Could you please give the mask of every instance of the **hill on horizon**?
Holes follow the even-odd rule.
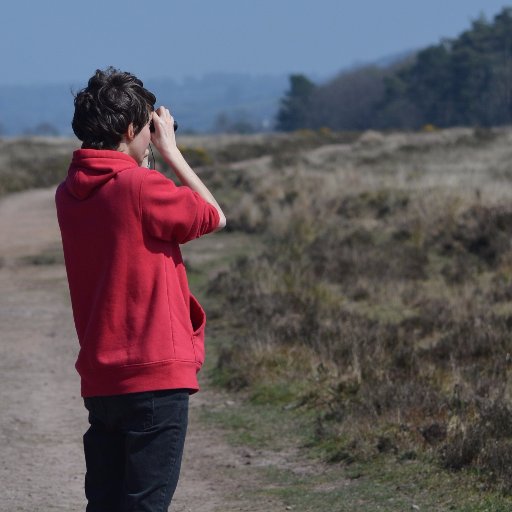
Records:
[[[172,110],[179,124],[181,133],[252,132],[271,131],[275,129],[275,121],[281,100],[288,86],[290,74],[259,74],[219,72],[196,77],[189,76],[179,80],[166,77],[145,80],[145,85],[156,94],[158,105],[166,105]],[[51,135],[72,136],[71,121],[73,113],[73,93],[85,86],[85,79],[83,83],[69,83],[18,85],[0,85],[0,136],[39,135]],[[372,64],[378,67],[385,67],[412,54],[412,49],[376,59]],[[339,70],[328,76],[309,75],[318,85],[323,83],[344,70]],[[356,69],[369,64],[357,62],[346,69]]]
[[[279,101],[287,86],[288,75],[256,75],[237,73],[212,73],[199,77],[190,77],[180,81],[167,78],[148,80],[144,84],[157,95],[157,103],[168,106],[173,112],[183,132],[207,133],[215,130],[218,125],[228,126],[237,124],[256,131],[268,130],[272,128]],[[0,85],[0,135],[8,136],[27,135],[72,135],[71,122],[73,111],[73,93],[84,86],[86,82],[82,84],[20,85]]]

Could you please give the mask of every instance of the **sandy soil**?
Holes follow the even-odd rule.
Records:
[[[26,262],[26,257],[54,252],[60,243],[53,202],[53,189],[28,191],[3,198],[0,202],[0,318],[1,323],[0,352],[1,387],[0,394],[0,511],[65,511],[70,512],[84,510],[82,435],[87,427],[86,414],[79,393],[79,380],[74,368],[77,346],[76,336],[72,322],[65,272],[63,264],[37,265]],[[259,499],[256,504],[246,496],[261,485],[260,471],[262,467],[275,464],[289,466],[290,460],[277,460],[269,454],[230,447],[224,440],[221,433],[201,423],[198,417],[200,408],[222,405],[228,398],[207,388],[193,397],[189,431],[180,483],[171,509],[178,512],[261,511],[284,510],[283,504]]]

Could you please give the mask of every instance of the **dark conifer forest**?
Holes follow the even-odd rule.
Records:
[[[416,129],[428,124],[436,127],[465,126],[496,126],[510,124],[512,120],[512,8],[506,8],[490,21],[482,17],[472,22],[471,27],[454,39],[446,39],[385,67],[372,65],[344,72],[325,84],[316,85],[304,75],[291,75],[290,87],[282,101],[277,117],[277,128],[284,131],[306,128],[316,129],[326,127],[337,130],[394,129]]]

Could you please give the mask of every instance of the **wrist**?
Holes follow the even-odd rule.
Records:
[[[171,163],[177,160],[182,156],[180,151],[176,145],[168,147],[163,148],[160,152],[163,158]]]

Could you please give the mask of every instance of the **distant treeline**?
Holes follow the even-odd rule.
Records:
[[[367,66],[343,73],[324,85],[316,85],[304,75],[290,75],[290,88],[282,100],[277,117],[277,129],[284,131],[306,128],[318,129],[325,126],[335,130],[387,129],[391,128],[414,129],[427,125],[445,127],[462,125],[479,126],[512,124],[512,8],[505,8],[491,22],[482,17],[472,22],[472,27],[453,40],[444,40],[439,44],[430,46],[403,60],[387,67]]]

